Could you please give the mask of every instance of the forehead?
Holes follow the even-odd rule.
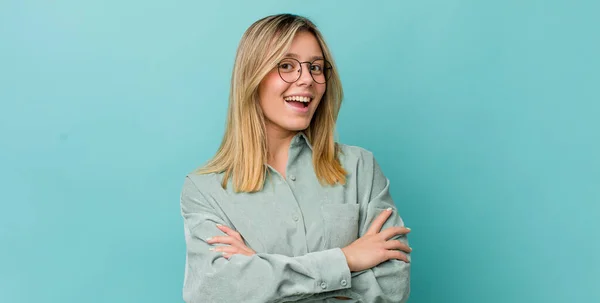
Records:
[[[323,57],[323,53],[318,41],[314,35],[309,32],[303,31],[297,33],[294,38],[290,47],[287,52],[286,57],[291,57],[302,60],[312,60]]]

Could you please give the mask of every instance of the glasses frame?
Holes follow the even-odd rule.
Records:
[[[308,70],[313,80],[314,81],[319,84],[325,84],[330,79],[333,69],[331,63],[325,59],[316,59],[311,62],[309,61],[300,62],[300,61],[294,58],[283,58],[277,65],[278,74],[283,81],[287,83],[293,83],[297,82],[300,78],[302,74],[303,70],[302,65],[306,63],[310,64]],[[297,78],[292,82],[285,80],[281,73],[280,68],[283,60],[294,60],[299,63],[299,67],[298,74]],[[324,61],[323,72],[325,76],[325,82],[319,82],[315,79],[313,74],[311,68],[314,62],[320,60]]]

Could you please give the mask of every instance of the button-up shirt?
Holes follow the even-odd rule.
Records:
[[[373,219],[387,208],[393,208],[393,213],[381,230],[394,226],[404,226],[389,192],[389,182],[371,152],[363,148],[337,143],[341,148],[340,162],[347,172],[346,185],[320,185],[312,164],[312,148],[303,132],[293,138],[289,148],[285,178],[268,164],[269,175],[262,190],[254,193],[234,193],[231,178],[226,189],[221,186],[223,173],[200,174],[193,172],[186,176],[181,194],[181,210],[183,218],[186,243],[186,260],[183,293],[184,300],[189,303],[214,302],[405,302],[409,296],[410,264],[396,259],[389,260],[369,269],[358,272],[351,272],[341,249],[365,234]],[[225,235],[215,224],[222,224],[240,232],[247,246],[257,253],[251,256],[236,254],[226,260],[221,253],[209,250],[216,245],[205,243],[209,237]],[[393,237],[407,244],[405,234]],[[337,300],[336,296],[348,297],[352,300]]]

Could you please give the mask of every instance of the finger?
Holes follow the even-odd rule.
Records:
[[[392,213],[391,208],[387,208],[389,209],[385,210],[381,213],[374,219],[366,233],[367,234],[375,234],[379,232],[383,226],[383,225]]]
[[[225,253],[234,254],[239,252],[239,249],[235,247],[227,245],[228,246],[223,246],[213,247],[209,248],[209,250],[217,252]]]
[[[404,235],[410,232],[412,230],[409,228],[397,226],[393,226],[395,227],[390,227],[384,230],[380,233],[380,235],[383,239],[387,240],[397,235]]]
[[[228,259],[232,256],[237,254],[241,255],[252,256],[254,253],[247,252],[239,249],[239,248],[231,246],[221,246],[217,247],[211,247],[210,250],[216,252],[221,253],[222,256]]]
[[[412,248],[410,247],[406,244],[398,240],[388,240],[390,241],[386,241],[384,245],[384,248],[389,250],[394,249],[406,252],[407,253],[408,253],[412,252]]]
[[[240,233],[235,230],[230,228],[227,226],[220,224],[215,225],[222,231],[229,235],[230,236],[238,240],[240,248],[248,252],[249,253],[253,255],[254,251],[248,248],[245,244],[245,242],[243,238]]]
[[[229,259],[233,256],[235,255],[239,255],[241,254],[239,253],[232,254],[230,253],[223,253],[223,257],[227,259]],[[240,255],[245,255],[246,254],[242,254]]]
[[[238,239],[238,240],[242,241],[242,239],[241,234],[240,234],[236,231],[226,226],[221,224],[216,224],[217,228],[224,232],[228,235]]]
[[[226,244],[235,245],[239,243],[240,242],[236,239],[230,236],[216,236],[207,239],[206,242],[210,244],[217,244],[215,243]]]
[[[395,259],[403,261],[407,263],[410,263],[410,261],[407,255],[403,252],[396,250],[387,250],[386,254],[386,258],[389,260],[391,259]]]
[[[244,244],[244,243],[230,236],[217,236],[215,237],[209,238],[205,241],[209,244],[229,244],[229,246],[234,247],[245,254],[255,254],[255,252]]]
[[[244,245],[240,248],[245,252],[243,253],[247,255],[251,255],[256,254],[256,252],[250,248]]]

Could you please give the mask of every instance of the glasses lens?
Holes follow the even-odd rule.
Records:
[[[289,58],[290,59],[284,59],[280,62],[278,66],[278,70],[280,75],[283,80],[290,83],[294,82],[299,78],[300,74],[299,72],[300,68],[300,64],[297,60]]]
[[[301,74],[300,70],[302,69],[301,64],[299,61],[293,58],[286,58],[281,61],[278,65],[278,72],[280,76],[285,82],[292,83],[296,82],[300,78]],[[319,58],[306,66],[310,69],[310,73],[314,81],[318,83],[323,84],[330,78],[332,72],[332,68],[331,64],[327,61]]]
[[[320,59],[312,62],[311,67],[311,75],[312,75],[315,82],[322,84],[326,82],[329,78],[331,73],[331,65],[325,60]]]

